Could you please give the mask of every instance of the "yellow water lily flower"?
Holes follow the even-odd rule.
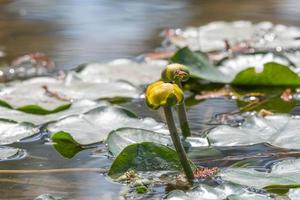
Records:
[[[161,106],[173,106],[177,104],[182,103],[184,96],[183,91],[175,84],[169,83],[165,83],[162,81],[158,81],[148,86],[146,92],[146,102],[149,107],[153,109],[157,109]]]
[[[190,75],[188,68],[185,65],[174,63],[172,64],[167,65],[165,70],[163,70],[162,75],[162,79],[168,82],[171,82],[177,80],[183,81],[187,81],[189,79]]]

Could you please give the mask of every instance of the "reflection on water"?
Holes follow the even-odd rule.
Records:
[[[215,20],[237,20],[242,19],[256,21],[268,20],[279,23],[299,25],[300,9],[300,2],[296,0],[269,0],[263,1],[257,0],[241,1],[229,0],[225,2],[220,0],[214,1],[175,1],[167,0],[163,1],[157,0],[147,1],[117,1],[97,0],[83,1],[79,0],[51,1],[20,0],[18,1],[4,1],[0,8],[0,46],[5,46],[6,60],[10,60],[25,53],[36,51],[42,51],[54,59],[60,67],[69,68],[85,62],[110,60],[114,58],[135,56],[141,53],[151,51],[160,44],[159,32],[167,27],[183,27],[191,25],[195,26]]]
[[[162,0],[142,1],[134,0],[130,1],[94,0],[85,1],[79,0],[44,0],[38,1],[34,0],[0,1],[0,61],[9,62],[13,59],[28,52],[41,51],[52,57],[60,68],[70,68],[85,62],[98,61],[105,61],[121,57],[132,57],[144,52],[151,51],[160,44],[159,32],[167,27],[176,27],[195,26],[215,20],[246,20],[259,21],[266,20],[274,22],[300,26],[300,1],[294,0],[260,0],[236,1],[232,0],[224,1],[219,0],[213,1],[180,1]],[[48,193],[73,199],[118,199],[122,185],[113,183],[101,174],[93,172],[84,172],[82,173],[42,174],[22,174],[16,175],[0,174],[0,199],[32,199],[44,193]],[[28,150],[29,156],[22,160],[0,162],[0,169],[42,169],[80,167],[108,167],[110,162],[103,153],[99,153],[95,156],[91,156],[93,150],[87,150],[80,153],[70,160],[63,159],[50,145],[45,145],[40,141],[32,143],[26,143],[16,146]],[[236,105],[230,102],[222,103],[218,100],[210,100],[188,111],[192,128],[196,131],[200,129],[207,129],[210,117],[218,112],[229,112],[236,109]],[[152,116],[159,120],[162,120],[156,112],[149,113],[141,103],[136,102],[127,106],[138,112],[142,116]],[[6,55],[3,59],[1,53],[2,49]],[[225,153],[232,154],[228,149]],[[221,160],[215,162],[227,163]],[[165,192],[162,188],[160,192]]]

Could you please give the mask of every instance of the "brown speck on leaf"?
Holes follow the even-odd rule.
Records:
[[[59,93],[52,91],[50,91],[47,85],[43,85],[42,87],[45,91],[46,95],[50,96],[48,97],[53,97],[59,100],[66,101],[71,101],[71,99],[62,95],[59,94]]]
[[[35,52],[35,53],[26,54],[26,55],[19,57],[16,59],[12,61],[11,65],[14,66],[22,65],[24,63],[29,62],[33,64],[37,67],[43,67],[49,69],[53,69],[55,68],[55,64],[48,56],[43,53],[39,52]]]
[[[290,88],[286,88],[288,89],[285,89],[281,95],[281,99],[284,101],[289,102],[292,100],[292,90]]]
[[[145,56],[148,58],[155,60],[168,59],[173,56],[175,52],[173,51],[164,51],[160,52],[147,53]]]
[[[201,179],[205,179],[215,175],[219,170],[219,168],[215,167],[212,168],[200,167],[198,168],[194,171],[194,174],[195,178]]]
[[[229,88],[225,88],[227,87],[220,89],[219,90],[211,91],[202,91],[201,94],[195,96],[196,101],[197,100],[201,100],[213,98],[222,97],[230,97],[234,98],[235,96],[234,92]]]
[[[261,109],[258,113],[258,115],[263,117],[273,115],[273,113],[271,111],[263,109]]]

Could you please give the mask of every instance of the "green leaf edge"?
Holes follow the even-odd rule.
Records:
[[[54,143],[53,146],[57,152],[65,158],[71,159],[73,157],[79,152],[82,150],[84,150],[83,145],[82,145],[75,140],[74,139],[68,132],[63,131],[59,131],[51,135],[51,138]],[[77,148],[78,148],[78,152],[73,155],[66,154],[61,151],[60,150],[58,147],[58,143],[60,143],[61,142],[66,142],[64,143],[74,144],[74,147]]]
[[[169,154],[173,154],[171,157],[177,156],[177,157],[178,158],[173,161],[178,163],[175,164],[179,167],[175,167],[175,165],[171,166],[173,167],[168,170],[174,170],[178,171],[182,169],[179,159],[175,150],[171,148],[164,145],[159,144],[152,142],[144,142],[140,143],[136,143],[129,145],[122,150],[115,159],[112,164],[109,170],[108,175],[109,176],[113,179],[115,179],[117,178],[124,173],[129,170],[131,169],[135,170],[132,168],[128,168],[127,170],[125,165],[125,167],[122,167],[122,163],[126,162],[128,153],[127,152],[135,153],[132,151],[135,151],[140,145],[145,146],[150,146],[154,147],[158,150],[162,150]],[[191,165],[191,166],[193,170],[197,168],[195,164],[190,161]]]
[[[61,105],[52,110],[46,109],[40,106],[35,104],[27,105],[16,108],[15,108],[9,104],[9,103],[5,101],[0,99],[0,106],[21,111],[27,113],[39,115],[45,115],[59,112],[70,108],[72,104],[73,103],[69,103]]]
[[[240,71],[234,78],[233,80],[226,80],[226,78],[218,80],[212,80],[200,74],[196,74],[192,73],[191,76],[198,79],[203,79],[209,81],[213,83],[228,83],[234,85],[239,85],[244,86],[248,85],[252,86],[256,85],[265,86],[299,86],[300,84],[300,76],[296,73],[291,70],[288,66],[284,65],[274,62],[268,62],[264,64],[264,68],[262,73],[256,73],[254,67],[249,67],[244,70]],[[275,65],[288,74],[289,79],[292,79],[292,81],[286,81],[286,79],[283,80],[284,82],[278,84],[276,83],[269,84],[259,83],[258,84],[251,82],[253,83],[244,83],[240,80],[246,75],[248,80],[249,74],[250,72],[251,76],[251,79],[261,75],[270,69],[267,68],[271,68],[272,65]],[[190,59],[193,60],[198,59],[199,55],[192,51],[187,47],[184,47],[180,49],[170,58],[171,63],[172,62],[178,62],[180,55],[181,54],[185,54],[189,53],[191,57]],[[213,64],[208,63],[208,68],[212,68],[212,70],[216,70],[222,74]],[[189,63],[182,63],[180,64],[185,64],[192,72],[193,70],[189,67]],[[276,78],[275,76],[274,81]]]
[[[281,196],[286,194],[289,190],[289,189],[294,188],[300,188],[300,184],[291,184],[283,185],[279,184],[275,184],[273,185],[269,185],[264,187],[263,189],[270,193],[273,193]]]

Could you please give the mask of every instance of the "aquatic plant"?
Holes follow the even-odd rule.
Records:
[[[173,143],[180,160],[182,166],[186,176],[190,183],[193,181],[194,177],[193,171],[188,160],[184,149],[180,140],[180,138],[176,128],[172,112],[172,107],[183,102],[184,96],[183,91],[175,84],[170,83],[166,83],[159,81],[149,85],[146,91],[146,101],[148,106],[153,109],[157,109],[163,107],[164,112],[169,130]]]
[[[175,64],[170,64],[166,66],[166,68],[162,73],[162,79],[168,82],[172,82],[176,83],[182,90],[182,82],[184,82],[188,80],[190,76],[189,69],[185,66],[180,64],[174,63]],[[191,133],[186,112],[186,108],[183,100],[178,106],[178,114],[180,125],[182,132],[182,134],[185,138],[191,136]]]

